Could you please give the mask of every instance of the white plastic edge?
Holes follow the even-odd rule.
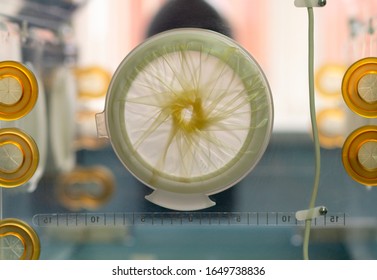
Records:
[[[108,134],[106,126],[105,116],[105,112],[101,112],[101,113],[96,114],[95,119],[96,119],[97,133],[98,137],[101,138],[108,138]]]
[[[303,221],[313,219],[323,215],[322,209],[326,209],[327,208],[323,206],[319,206],[314,208],[303,210],[297,211],[295,216],[298,221]]]
[[[175,193],[162,190],[159,189],[154,191],[149,195],[145,197],[147,200],[155,204],[172,210],[183,211],[192,211],[199,210],[214,206],[216,203],[209,199],[208,195],[202,194],[189,194]]]
[[[326,5],[326,0],[294,0],[296,1],[294,3],[296,7],[322,7]]]

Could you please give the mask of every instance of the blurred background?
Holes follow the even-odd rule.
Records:
[[[237,0],[235,5],[232,1],[213,0],[209,2],[226,20],[233,31],[233,38],[250,52],[262,67],[269,81],[273,93],[276,116],[274,126],[276,130],[301,131],[307,131],[310,125],[307,92],[307,14],[305,10],[298,9],[289,1],[257,1]],[[108,3],[100,0],[87,1],[88,3],[74,15],[73,26],[75,30],[76,41],[80,51],[78,64],[84,66],[96,64],[100,65],[111,72],[115,71],[120,62],[130,51],[144,40],[147,29],[153,17],[165,1],[146,0],[142,1],[117,1],[113,0]],[[339,66],[346,67],[358,59],[366,56],[375,55],[364,48],[369,46],[369,39],[376,43],[376,35],[368,33],[368,23],[375,24],[374,13],[376,2],[364,0],[359,2],[350,0],[328,1],[325,9],[317,9],[315,14],[316,50],[315,58],[317,72],[321,68],[328,66]],[[329,86],[340,87],[341,78]],[[328,75],[336,76],[335,70]],[[372,50],[376,52],[376,45],[374,45]]]
[[[117,158],[109,142],[97,137],[95,114],[103,111],[108,85],[119,64],[137,46],[145,40],[154,18],[169,0],[0,0],[0,61],[13,60],[27,65],[37,77],[40,93],[36,106],[30,114],[16,121],[0,121],[0,128],[15,127],[23,129],[36,140],[40,155],[38,170],[28,182],[16,188],[0,188],[1,218],[16,218],[25,221],[35,229],[41,241],[41,259],[301,259],[303,228],[294,224],[250,226],[233,225],[207,226],[194,225],[186,226],[126,225],[118,227],[96,226],[43,226],[34,215],[65,213],[137,213],[157,213],[170,211],[147,202],[143,197],[151,191],[129,174]],[[261,161],[249,175],[233,188],[213,196],[216,206],[205,211],[220,213],[260,213],[264,214],[291,213],[308,207],[314,175],[314,152],[310,121],[307,64],[308,46],[308,22],[306,9],[294,7],[294,0],[207,0],[208,4],[222,17],[233,38],[253,56],[262,68],[270,85],[274,103],[274,127],[270,143]],[[324,205],[342,221],[313,228],[310,250],[313,259],[377,259],[377,194],[374,188],[353,180],[342,165],[342,148],[346,139],[354,129],[368,125],[376,125],[376,118],[365,118],[350,110],[342,98],[341,87],[343,76],[351,64],[363,58],[377,56],[377,2],[372,0],[328,0],[325,7],[315,9],[315,75],[317,118],[319,127],[322,157],[322,169],[318,205]],[[375,179],[377,172],[374,164],[370,172]],[[179,6],[189,5],[190,1],[180,0]],[[198,12],[188,9],[187,16]],[[371,157],[376,159],[376,148]]]

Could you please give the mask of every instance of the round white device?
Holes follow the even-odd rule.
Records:
[[[110,138],[114,150],[124,165],[134,176],[154,190],[146,198],[157,205],[176,210],[197,210],[215,205],[208,196],[222,191],[234,185],[252,170],[263,154],[268,144],[272,128],[273,118],[273,110],[272,99],[268,83],[260,67],[250,54],[231,39],[218,33],[202,29],[176,29],[155,35],[134,49],[121,63],[113,77],[108,90],[104,112],[97,115],[98,135]]]

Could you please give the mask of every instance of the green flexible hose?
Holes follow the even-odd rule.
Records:
[[[310,113],[315,152],[315,175],[312,193],[309,206],[309,209],[314,209],[316,201],[319,186],[320,174],[320,144],[318,135],[318,131],[316,117],[315,101],[314,82],[314,16],[312,7],[308,7],[309,31],[309,49],[308,60],[309,86],[310,108]],[[305,228],[303,246],[303,257],[305,260],[309,260],[309,255],[308,251],[310,235],[311,225],[311,219],[305,220]]]

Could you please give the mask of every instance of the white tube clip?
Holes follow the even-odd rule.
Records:
[[[317,206],[319,207],[312,208],[310,209],[297,211],[295,216],[298,221],[301,221],[310,220],[327,214],[327,208],[324,206]]]
[[[294,4],[295,4],[296,7],[322,7],[326,5],[326,0],[295,0]]]

